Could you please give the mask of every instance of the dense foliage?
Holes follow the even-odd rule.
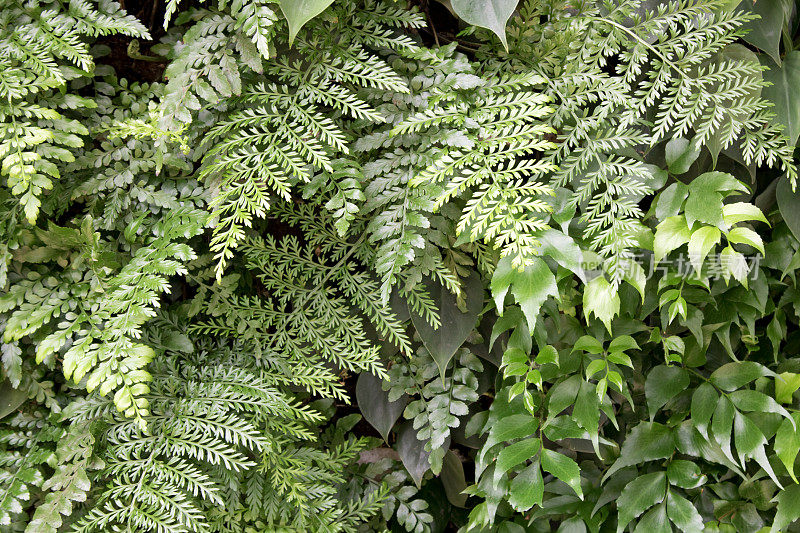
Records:
[[[218,0],[121,5],[112,0],[0,0],[0,532],[404,532],[417,533],[800,531],[800,489],[796,468],[800,439],[800,209],[795,150],[800,134],[800,6],[791,0],[454,0],[444,3],[391,0]]]

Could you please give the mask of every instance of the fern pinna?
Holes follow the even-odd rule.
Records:
[[[216,225],[211,246],[218,260],[217,276],[221,275],[235,248],[244,237],[244,228],[251,226],[253,217],[263,218],[275,199],[289,200],[295,187],[311,181],[314,176],[331,184],[316,192],[331,196],[328,207],[337,214],[339,233],[344,233],[355,215],[357,204],[363,197],[356,162],[347,157],[350,139],[346,131],[351,120],[381,121],[380,115],[358,95],[358,88],[369,87],[402,92],[409,91],[403,81],[374,50],[384,48],[413,51],[416,47],[407,36],[397,35],[392,28],[415,27],[421,24],[419,16],[386,3],[369,2],[364,5],[355,2],[334,5],[324,18],[311,21],[294,40],[293,49],[263,63],[263,74],[244,76],[240,89],[231,91],[237,96],[226,101],[226,113],[203,137],[204,154],[199,176],[219,192],[210,206]]]

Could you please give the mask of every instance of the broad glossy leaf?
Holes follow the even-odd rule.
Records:
[[[719,396],[714,386],[709,383],[704,383],[696,388],[692,396],[692,408],[691,406],[692,421],[697,429],[704,437],[708,437],[708,424],[710,421],[719,400]]]
[[[670,174],[685,174],[700,154],[700,149],[692,142],[683,138],[677,137],[672,139],[666,144],[665,151],[665,157]]]
[[[396,448],[403,464],[417,486],[419,488],[423,477],[430,467],[429,459],[430,453],[424,450],[425,442],[417,439],[417,432],[413,427],[411,422],[407,422],[398,429],[397,436]]]
[[[729,397],[734,406],[741,411],[750,412],[754,411],[779,414],[794,422],[788,411],[780,405],[772,398],[760,392],[753,390],[746,389],[735,391],[729,395]]]
[[[763,434],[756,424],[746,416],[736,411],[734,421],[734,439],[740,463],[744,465],[745,458],[753,457],[779,486],[780,486],[766,457],[764,447],[767,441]]]
[[[467,494],[463,493],[467,486],[464,469],[460,459],[449,449],[444,458],[440,476],[447,497],[451,504],[457,507],[464,507],[467,499]]]
[[[482,457],[493,447],[497,444],[521,438],[525,438],[533,436],[538,426],[538,420],[527,413],[522,413],[504,417],[491,425],[487,439],[480,451],[480,457]]]
[[[638,517],[648,509],[664,500],[667,488],[665,472],[655,472],[640,476],[628,484],[623,490],[617,501],[618,516],[617,533],[622,532],[630,521]]]
[[[591,354],[600,354],[604,352],[603,344],[595,338],[589,335],[583,335],[573,344],[573,351],[579,350]]]
[[[400,399],[393,402],[389,401],[388,392],[382,389],[382,380],[366,371],[359,375],[356,387],[356,397],[359,408],[364,417],[383,437],[384,441],[388,441],[388,434],[401,415],[407,403],[407,398],[404,394]]]
[[[535,505],[542,505],[544,486],[539,458],[535,458],[533,462],[520,472],[510,481],[509,496],[509,503],[518,511],[526,511]]]
[[[583,381],[579,375],[574,375],[558,383],[549,390],[548,395],[548,419],[551,419],[558,415],[568,407],[574,404],[579,390]]]
[[[561,266],[577,275],[585,284],[586,278],[583,266],[583,253],[572,237],[560,231],[551,228],[547,228],[537,237],[541,244],[539,251],[540,254],[549,256],[555,260]]]
[[[472,271],[464,282],[464,289],[467,309],[464,313],[458,307],[456,297],[440,284],[428,283],[426,286],[439,311],[441,324],[437,329],[432,328],[425,318],[413,312],[411,314],[412,321],[425,346],[431,354],[443,376],[450,361],[458,349],[464,342],[475,327],[478,320],[478,316],[483,306],[483,286],[478,274]]]
[[[620,335],[613,338],[608,347],[608,352],[615,352],[631,350],[638,350],[641,348],[638,344],[631,336],[627,335]]]
[[[14,388],[11,384],[9,380],[5,379],[0,385],[0,419],[4,418],[16,410],[27,400],[28,396],[26,391]]]
[[[691,461],[678,459],[670,462],[667,470],[667,474],[670,484],[686,489],[690,489],[695,488],[705,483],[707,477],[701,473],[700,467],[695,463]]]
[[[469,24],[489,29],[495,33],[500,39],[506,49],[508,48],[505,29],[508,20],[515,10],[519,0],[451,0],[451,4],[457,16]]]
[[[793,191],[790,183],[788,179],[784,177],[779,177],[776,192],[777,201],[781,215],[794,236],[800,241],[800,190]]]
[[[291,44],[301,28],[310,20],[319,15],[329,6],[333,3],[333,0],[279,0],[280,8],[286,19],[289,27],[289,43]]]
[[[690,381],[687,373],[682,367],[659,365],[651,370],[647,375],[645,386],[645,393],[647,401],[649,414],[652,421],[657,411],[662,407],[670,400],[688,387]]]
[[[782,4],[777,1],[742,1],[739,5],[738,9],[758,15],[756,19],[749,21],[745,26],[749,31],[743,36],[744,40],[768,54],[776,64],[781,65],[780,50],[780,40],[785,17]]]
[[[794,50],[787,53],[780,67],[767,61],[766,63],[769,68],[764,74],[765,81],[772,83],[772,85],[763,89],[762,93],[765,98],[775,104],[775,111],[777,118],[785,127],[785,132],[789,139],[791,145],[795,145],[800,135],[800,89],[800,50]],[[776,4],[778,2],[762,2]]]
[[[578,392],[573,410],[572,416],[578,423],[582,427],[588,432],[597,455],[600,456],[599,441],[599,420],[600,416],[599,401],[595,386],[587,381],[582,381],[580,388]]]
[[[577,463],[569,457],[549,449],[542,449],[541,458],[542,469],[550,473],[565,483],[572,488],[581,500],[583,499],[583,494],[580,482],[580,469]]]
[[[731,433],[733,426],[734,417],[736,413],[734,406],[725,396],[721,396],[718,401],[713,416],[711,428],[715,440],[725,454],[730,460],[735,462],[731,450]]]
[[[748,361],[739,361],[725,364],[712,373],[710,380],[713,384],[725,391],[732,391],[738,389],[747,384],[760,377],[775,374],[759,363]]]

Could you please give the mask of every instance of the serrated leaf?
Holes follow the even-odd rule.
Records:
[[[498,310],[502,315],[506,293],[510,291],[521,308],[530,329],[534,328],[542,305],[549,296],[559,296],[555,278],[546,262],[540,258],[534,258],[533,263],[525,267],[522,272],[513,267],[511,257],[504,257],[499,261],[491,280],[490,288]]]
[[[701,533],[704,529],[704,522],[701,516],[695,507],[690,501],[671,490],[670,490],[667,497],[667,514],[670,520],[681,532],[688,533]]]
[[[611,332],[611,321],[613,317],[619,314],[620,306],[620,299],[617,290],[602,275],[593,279],[585,286],[583,298],[584,315],[588,318],[593,315],[603,322],[609,332]]]
[[[623,443],[619,457],[604,475],[603,480],[608,479],[613,473],[622,468],[668,457],[675,451],[675,438],[671,428],[655,422],[642,422],[633,428]]]
[[[534,506],[542,504],[544,487],[543,479],[539,459],[537,458],[511,480],[509,488],[509,503],[518,511],[523,512],[528,510]]]
[[[711,226],[703,226],[692,232],[688,245],[689,260],[697,273],[701,272],[703,263],[708,254],[721,239],[721,233],[718,228]]]
[[[654,239],[654,260],[656,263],[662,260],[667,254],[683,245],[688,243],[691,237],[691,232],[687,224],[685,217],[679,215],[667,218],[657,226]]]
[[[647,401],[649,414],[652,421],[657,411],[662,407],[670,400],[688,387],[690,381],[687,372],[680,367],[660,365],[653,368],[647,375],[645,386],[645,393]]]
[[[496,458],[494,474],[494,486],[496,487],[501,476],[506,472],[517,465],[530,459],[541,450],[541,441],[537,438],[528,438],[510,444],[502,449]]]
[[[617,532],[622,532],[629,523],[654,505],[662,502],[667,494],[666,473],[662,471],[640,476],[625,486],[617,500],[618,517]]]
[[[544,448],[541,453],[541,465],[543,470],[550,473],[573,489],[580,499],[583,500],[583,494],[580,482],[580,468],[576,462],[568,457],[552,450]]]

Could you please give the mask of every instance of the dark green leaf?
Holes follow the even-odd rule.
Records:
[[[462,492],[467,486],[464,470],[461,460],[450,450],[444,455],[442,470],[440,475],[447,497],[451,504],[457,507],[464,507],[468,496]]]
[[[11,384],[9,380],[4,380],[0,385],[0,419],[4,418],[16,410],[27,400],[28,396],[26,391],[14,388]]]
[[[701,533],[704,529],[704,522],[701,516],[695,507],[690,501],[671,490],[670,489],[667,499],[667,513],[669,518],[679,530],[685,533]]]
[[[777,118],[785,127],[785,133],[789,138],[790,145],[795,145],[800,135],[800,92],[798,88],[800,84],[800,50],[792,50],[784,57],[782,65],[779,67],[773,64],[766,64],[769,68],[764,74],[765,81],[772,83],[772,85],[764,88],[762,92],[764,97],[775,105],[775,111]],[[778,2],[759,2],[765,4],[770,4],[774,6]]]
[[[510,483],[510,490],[509,503],[518,511],[526,511],[535,505],[542,505],[544,485],[539,459],[537,457],[533,462],[519,473]]]
[[[664,500],[667,488],[665,472],[655,472],[640,476],[628,484],[623,490],[617,501],[618,516],[617,533],[623,531],[630,521],[638,517],[648,509]]]
[[[708,424],[716,407],[719,397],[713,385],[709,383],[703,383],[693,393],[691,405],[691,418],[700,433],[708,438]]]
[[[437,329],[432,328],[425,318],[412,312],[412,321],[425,346],[430,352],[443,376],[451,359],[473,330],[478,320],[478,316],[483,306],[483,286],[479,276],[473,270],[464,282],[464,289],[467,308],[466,312],[462,312],[458,307],[456,297],[440,284],[427,283],[428,290],[439,311],[441,324]]]
[[[638,465],[644,462],[668,457],[675,451],[675,442],[673,433],[671,428],[655,422],[640,422],[630,433],[623,443],[620,456],[604,475],[603,480],[607,479],[611,475],[618,470],[627,466]]]
[[[671,527],[667,518],[666,505],[663,503],[654,507],[649,511],[647,512],[634,530],[634,533],[671,533],[672,531]]]
[[[710,380],[713,384],[725,391],[732,391],[738,389],[747,384],[760,377],[774,374],[762,365],[758,363],[749,361],[739,361],[725,364],[712,373]]]
[[[496,487],[500,477],[506,472],[519,464],[532,458],[541,448],[541,441],[537,438],[528,438],[511,444],[503,448],[498,455],[496,460],[494,473],[495,479],[494,484]]]
[[[800,241],[800,191],[797,190],[793,191],[789,180],[782,176],[778,181],[776,192],[777,201],[781,215],[794,236]]]
[[[430,466],[429,459],[430,453],[424,450],[425,442],[417,439],[417,432],[413,427],[411,422],[407,422],[400,427],[397,432],[397,439],[396,448],[403,464],[417,486],[420,487],[423,476],[429,470]]]
[[[667,473],[670,484],[686,489],[692,489],[704,484],[706,480],[706,476],[701,474],[699,466],[695,463],[691,461],[678,459],[671,461],[667,469]]]
[[[542,469],[550,473],[573,489],[580,499],[583,499],[583,494],[580,482],[580,469],[577,463],[573,459],[549,449],[542,449],[541,460]]]
[[[653,419],[658,410],[662,407],[670,400],[689,386],[689,377],[687,372],[680,367],[660,365],[652,369],[648,374],[645,386],[645,390],[650,418]]]
[[[795,484],[788,487],[777,495],[777,507],[775,517],[770,532],[775,533],[784,530],[784,528],[800,519],[800,485]]]
[[[359,408],[364,417],[383,437],[384,441],[388,441],[388,435],[394,425],[401,415],[407,403],[407,399],[405,395],[393,402],[389,401],[388,392],[382,389],[382,380],[366,371],[359,375],[356,387],[356,397]]]

